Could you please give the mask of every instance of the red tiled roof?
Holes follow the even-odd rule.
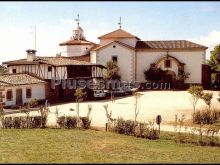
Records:
[[[28,74],[24,73],[18,73],[14,74],[14,73],[12,74],[1,74],[0,77],[0,85],[5,86],[21,85],[32,84],[36,84],[42,83],[46,82],[42,80]]]
[[[102,39],[115,38],[135,38],[140,39],[138,37],[132,34],[121,29],[117,29],[119,30],[116,30],[112,32],[106,34],[99,37],[98,38],[98,39]]]
[[[103,66],[99,64],[96,64],[81,60],[77,60],[73,59],[78,57],[64,57],[60,56],[62,57],[35,57],[37,58],[33,61],[27,61],[27,59],[15,60],[13,61],[3,62],[3,64],[7,64],[8,66],[19,65],[40,64],[46,64],[56,66],[60,66],[77,65],[88,65],[99,66]],[[88,58],[88,54],[87,57],[80,57],[83,58]],[[79,56],[78,59],[80,58]]]
[[[114,42],[110,42],[109,44],[104,45],[100,46],[102,45],[97,45],[90,50],[98,50],[107,46],[111,44],[116,43],[125,47],[130,48],[128,49],[133,49],[134,51],[135,48],[131,46],[126,44],[119,41],[112,41]]]
[[[94,45],[95,43],[85,40],[78,40],[72,39],[67,41],[66,41],[59,44],[60,46],[71,45]]]
[[[74,60],[83,61],[90,62],[90,54],[85,54],[87,55],[77,56],[69,57],[69,58]]]
[[[196,48],[203,49],[207,49],[207,47],[199,44],[194,43],[189,41],[183,40],[166,40],[164,41],[137,41],[136,48],[137,49],[198,49]]]

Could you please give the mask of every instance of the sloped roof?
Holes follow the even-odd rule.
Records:
[[[118,29],[114,31],[106,34],[99,37],[98,38],[98,39],[102,39],[115,38],[135,38],[140,39],[138,37],[126,31],[121,29]]]
[[[194,43],[190,41],[184,40],[163,40],[161,41],[137,41],[136,48],[137,49],[194,49],[198,48],[203,49],[207,49],[208,47],[198,44]]]
[[[128,48],[134,50],[135,48],[131,46],[126,44],[119,41],[115,41],[111,42],[105,45],[97,45],[90,50],[94,51],[93,50],[95,51],[105,47],[114,43],[116,43],[120,45]]]
[[[44,83],[45,81],[42,80],[28,74],[24,73],[17,73],[15,74],[0,74],[0,85],[5,86],[19,85],[34,84]]]
[[[90,53],[85,55],[79,56],[68,57],[71,59],[82,61],[90,62]]]
[[[74,58],[70,57],[35,57],[37,58],[33,61],[27,61],[27,59],[14,60],[14,61],[3,62],[3,64],[7,64],[8,66],[17,65],[26,65],[33,64],[31,65],[42,64],[40,63],[45,64],[56,66],[60,66],[77,65],[90,65],[97,66],[101,66],[103,65],[91,63],[86,61],[75,60]]]
[[[67,41],[66,41],[59,44],[60,46],[71,45],[94,45],[95,43],[85,40],[80,40],[72,39]]]

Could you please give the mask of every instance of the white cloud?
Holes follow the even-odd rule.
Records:
[[[207,59],[209,59],[210,55],[210,51],[212,51],[217,44],[220,44],[220,31],[215,31],[215,30],[211,32],[206,36],[200,36],[202,37],[187,39],[189,40],[196,43],[201,44],[208,47],[207,52]]]

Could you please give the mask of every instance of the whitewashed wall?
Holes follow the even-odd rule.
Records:
[[[75,56],[79,56],[88,54],[90,50],[93,45],[68,45],[66,46],[62,46],[62,47],[61,55],[63,56],[70,57]]]
[[[189,83],[201,83],[202,75],[202,65],[204,62],[205,51],[200,50],[196,51],[191,51],[193,50],[189,51],[170,51],[169,54],[170,55],[178,59],[180,62],[185,63],[185,72],[189,72],[190,74],[189,78],[184,82]],[[145,69],[149,69],[150,65],[150,64],[155,62],[159,59],[163,57],[166,53],[165,51],[161,52],[156,51],[154,52],[140,51],[138,52],[137,53],[137,80],[140,81],[144,81],[144,75],[143,73]]]
[[[16,89],[20,89],[21,87],[22,91],[22,95],[23,103],[27,103],[30,99],[26,98],[26,88],[31,88],[32,90],[32,98],[36,98],[38,100],[45,99],[45,84],[43,83],[39,84],[23,85],[18,86],[6,87],[5,86],[5,91],[2,93],[5,95],[5,99],[4,97],[3,102],[4,102],[6,106],[11,105],[16,105]],[[11,101],[7,101],[6,94],[7,90],[12,90],[13,98]]]
[[[112,60],[112,56],[117,56],[118,61],[118,65],[120,69],[120,72],[122,76],[121,79],[124,81],[130,81],[134,80],[134,59],[135,51],[131,49],[129,49],[116,43],[113,43],[97,51],[96,52],[96,62],[105,66],[107,61]],[[91,57],[91,60],[92,58],[95,62],[95,57]],[[116,45],[116,48],[113,48],[113,45]],[[95,56],[95,54],[91,55],[94,56]]]
[[[91,51],[90,54],[90,62],[93,63],[97,63],[96,52],[97,51]]]

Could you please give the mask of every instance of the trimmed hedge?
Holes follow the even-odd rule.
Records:
[[[125,120],[122,118],[118,118],[113,124],[113,131],[120,134],[130,135],[138,137],[150,139],[152,140],[159,139],[159,132],[154,126],[154,122],[144,123],[136,122],[136,125],[134,121],[130,120]]]
[[[23,128],[42,128],[46,127],[46,124],[47,118],[45,117],[42,118],[41,116],[35,116],[31,117],[4,117],[3,122],[2,120],[2,124],[3,128],[7,128],[5,129],[12,128],[18,129]]]
[[[205,109],[207,110],[197,111],[195,114],[195,115],[194,119],[196,124],[201,124],[199,123],[208,124],[213,124],[217,122],[219,119],[220,121],[220,111],[218,110],[211,110]]]
[[[62,117],[58,117],[57,121],[57,125],[58,124],[60,128],[66,128],[70,129],[78,127],[77,126],[77,117],[73,116],[74,117],[70,116],[60,116]]]

